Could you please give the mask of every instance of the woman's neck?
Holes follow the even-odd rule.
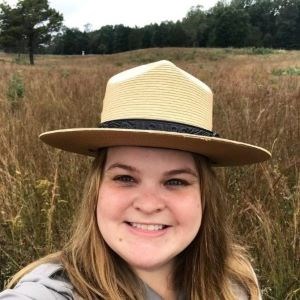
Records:
[[[167,300],[174,300],[178,297],[176,297],[176,293],[173,285],[172,274],[172,269],[170,266],[166,266],[158,269],[144,270],[146,269],[135,269],[135,271],[140,279],[159,295],[160,295],[162,299]]]

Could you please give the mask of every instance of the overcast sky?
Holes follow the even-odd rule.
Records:
[[[68,27],[76,27],[83,30],[85,24],[90,23],[92,30],[98,29],[102,26],[109,25],[123,24],[132,27],[136,26],[140,27],[152,23],[159,23],[163,21],[174,21],[181,20],[192,6],[202,5],[205,10],[213,6],[217,3],[217,0],[138,0],[49,0],[50,6],[64,15],[64,24]],[[13,5],[18,2],[16,0],[5,0],[8,4]],[[5,1],[0,0],[0,3]]]

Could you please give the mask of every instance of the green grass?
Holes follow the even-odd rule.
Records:
[[[274,69],[272,70],[272,74],[276,76],[300,76],[300,67],[289,67],[285,69]]]

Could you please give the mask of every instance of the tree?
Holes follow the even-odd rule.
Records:
[[[142,28],[142,48],[150,48],[152,45],[152,35],[153,31],[152,29],[153,25],[147,25]]]
[[[22,39],[22,34],[20,29],[21,20],[19,20],[19,17],[14,10],[11,10],[9,6],[5,3],[0,5],[1,12],[0,17],[0,33],[1,31],[0,39],[0,43],[2,46],[6,51],[10,51],[12,48],[16,48],[19,52],[21,52],[23,48],[23,43],[21,43]],[[3,33],[5,32],[6,34]]]
[[[277,47],[289,49],[295,49],[300,48],[300,0],[285,0],[281,2],[278,10],[279,12],[276,21],[276,25],[275,46]]]
[[[203,11],[202,6],[198,5],[199,6],[192,7],[189,11],[186,16],[182,21],[183,27],[185,31],[188,38],[188,45],[191,46],[197,47],[201,46],[205,46],[207,41],[207,32],[208,30],[207,15],[205,11]]]
[[[169,27],[170,25],[169,36],[169,43],[171,47],[182,47],[186,45],[187,37],[186,33],[184,30],[181,22],[177,21],[176,23],[172,22],[168,22]]]
[[[109,54],[113,53],[114,43],[113,34],[114,36],[114,27],[111,25],[107,25],[102,27],[98,30],[88,33],[89,38],[88,47],[89,49],[89,53],[100,54]]]
[[[261,46],[266,47],[274,47],[274,39],[276,31],[276,21],[278,13],[278,7],[283,0],[276,1],[272,0],[256,0],[250,5],[246,7],[246,12],[249,14],[250,22],[253,29],[254,27],[261,37]]]
[[[114,34],[113,38],[114,44],[114,53],[127,51],[129,50],[128,45],[128,40],[130,33],[133,30],[129,27],[121,24],[119,25],[115,25],[114,28]]]
[[[140,28],[136,27],[132,29],[128,37],[128,46],[129,50],[131,50],[140,49],[142,46],[142,36],[143,38],[142,30]]]
[[[223,3],[219,3],[215,8],[211,10],[210,18],[212,19],[211,26],[210,42],[212,46],[223,47],[241,47],[245,46],[249,32],[250,25],[248,12],[243,9],[231,6],[225,5]]]
[[[62,32],[62,33],[56,36],[54,40],[55,44],[54,51],[55,54],[68,54],[66,55],[81,54],[84,50],[87,54],[88,52],[88,39],[87,34],[86,32],[82,32],[77,28],[71,28],[63,27]]]
[[[15,8],[11,8],[7,3],[0,4],[0,30],[1,34],[0,43],[6,49],[17,48],[18,51],[27,49],[29,54],[30,64],[34,65],[34,54],[39,47],[44,45],[50,41],[53,33],[58,31],[62,25],[63,17],[60,13],[49,7],[48,0],[19,0]]]
[[[153,31],[151,43],[152,47],[161,47],[163,44],[163,38],[161,30],[161,26],[156,23],[154,24],[153,25]]]

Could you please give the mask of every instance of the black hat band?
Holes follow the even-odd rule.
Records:
[[[123,129],[146,130],[151,130],[171,132],[191,134],[202,136],[219,137],[219,133],[202,128],[190,125],[174,122],[157,120],[141,119],[122,119],[118,120],[108,121],[98,124],[98,128],[114,128]]]

